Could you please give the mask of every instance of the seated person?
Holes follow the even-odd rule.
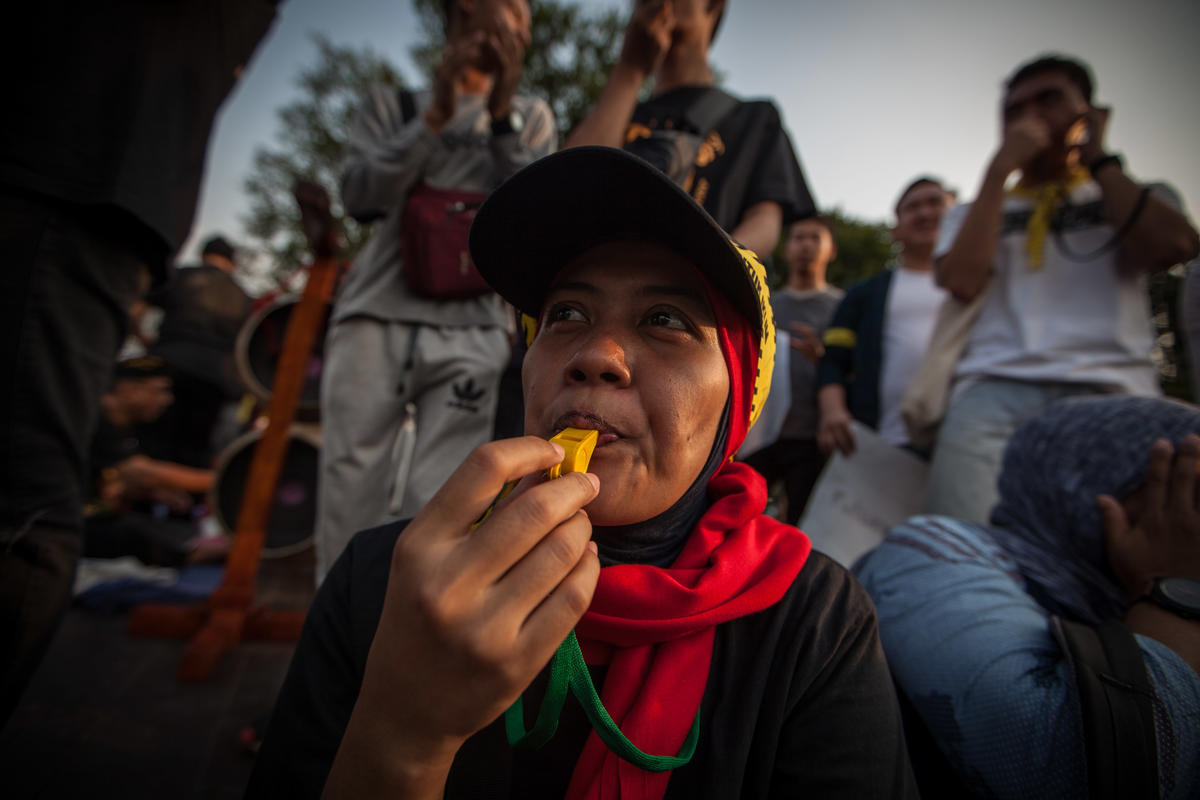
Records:
[[[90,451],[92,474],[92,500],[85,506],[84,557],[109,558],[131,555],[150,565],[177,566],[199,557],[197,528],[191,516],[196,496],[207,492],[212,486],[214,472],[150,458],[141,451],[136,426],[153,422],[173,403],[172,382],[166,361],[156,356],[144,356],[118,362],[110,389],[101,397],[101,413]],[[206,545],[203,557],[221,556],[221,549]]]
[[[1196,494],[1200,439],[1200,411],[1190,405],[1153,398],[1082,398],[1058,402],[1017,430],[1006,449],[999,482],[1000,496],[988,527],[937,516],[916,517],[892,529],[882,545],[857,564],[854,570],[877,604],[882,641],[898,685],[964,784],[977,795],[993,798],[1085,798],[1108,763],[1086,756],[1097,742],[1087,719],[1087,697],[1076,687],[1081,666],[1066,655],[1075,652],[1063,636],[1064,619],[1121,635],[1150,702],[1143,716],[1156,741],[1144,770],[1153,779],[1156,756],[1159,796],[1177,798],[1200,796],[1200,605],[1200,513]],[[1193,608],[1161,604],[1157,579],[1168,575],[1192,579]],[[1122,752],[1119,769],[1137,769],[1132,752]]]
[[[495,290],[522,312],[531,343],[523,368],[526,437],[487,443],[474,451],[415,519],[359,533],[335,565],[316,596],[255,765],[248,797],[543,797],[915,797],[893,685],[877,639],[873,608],[857,583],[794,528],[763,516],[767,487],[751,467],[730,461],[765,399],[775,338],[763,267],[662,173],[621,150],[585,146],[542,158],[502,184],[481,207],[470,236],[473,259]],[[542,473],[563,459],[563,449],[545,440],[567,427],[592,428],[601,434],[589,470],[546,481]],[[570,672],[571,697],[544,721],[542,699],[565,696],[560,651],[570,652],[577,638],[582,650]],[[536,715],[534,732],[553,733],[540,748],[509,747]],[[507,482],[517,487],[491,507]]]

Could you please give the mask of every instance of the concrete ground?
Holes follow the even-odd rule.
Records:
[[[241,797],[254,761],[239,743],[239,730],[267,715],[285,674],[294,645],[277,643],[242,643],[222,661],[214,678],[205,684],[179,683],[175,676],[185,641],[132,638],[126,632],[129,613],[110,615],[72,607],[13,716],[0,733],[0,795],[11,800],[67,798],[156,798],[217,800]],[[312,550],[284,559],[263,562],[259,580],[259,605],[274,609],[306,609],[312,597]]]

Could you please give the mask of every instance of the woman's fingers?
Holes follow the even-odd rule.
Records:
[[[1170,476],[1169,499],[1169,512],[1180,523],[1196,513],[1196,501],[1197,467],[1200,462],[1200,437],[1190,434],[1180,443]]]
[[[1169,441],[1158,438],[1152,445],[1147,469],[1140,514],[1137,522],[1138,526],[1152,538],[1160,534],[1166,518],[1166,506],[1172,463],[1173,449]]]
[[[600,574],[600,565],[595,544],[589,542],[575,566],[526,619],[519,635],[523,647],[535,659],[531,663],[535,669],[541,669],[557,647],[574,627],[590,605]]]
[[[514,634],[524,626],[526,619],[561,583],[576,567],[588,549],[592,531],[591,524],[585,512],[580,511],[556,527],[535,543],[529,551],[495,582],[489,591],[489,603],[498,609],[503,609],[511,622],[515,623]]]
[[[464,558],[462,564],[462,579],[488,585],[496,582],[563,524],[575,517],[581,508],[595,498],[600,484],[596,476],[585,473],[569,473],[560,478],[533,486],[504,507],[493,512],[485,523],[475,530],[464,544]],[[578,546],[583,546],[590,537],[590,524],[582,516],[587,532]]]
[[[471,526],[492,504],[507,483],[547,469],[562,460],[564,452],[559,445],[531,436],[488,443],[475,449],[439,490],[410,526],[418,536],[441,539],[466,537]]]

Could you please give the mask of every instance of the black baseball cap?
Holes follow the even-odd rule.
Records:
[[[558,272],[571,260],[595,246],[620,239],[654,242],[675,251],[691,262],[750,323],[760,337],[774,336],[765,269],[752,252],[740,246],[685,192],[659,170],[641,158],[616,148],[588,146],[567,149],[540,159],[522,169],[494,190],[481,206],[471,228],[469,241],[472,258],[480,273],[497,292],[520,311],[536,319]]]

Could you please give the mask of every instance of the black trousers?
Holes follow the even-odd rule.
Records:
[[[82,508],[87,485],[87,451],[97,423],[100,396],[110,383],[115,356],[127,329],[129,304],[146,288],[146,263],[82,208],[34,195],[0,188],[0,250],[6,263],[0,266],[0,726],[8,717],[69,602],[75,566],[81,547]]]
[[[783,479],[787,500],[786,523],[793,525],[797,524],[827,459],[820,451],[815,440],[781,439],[755,452],[746,459],[746,463],[762,474],[769,485],[779,479]]]

